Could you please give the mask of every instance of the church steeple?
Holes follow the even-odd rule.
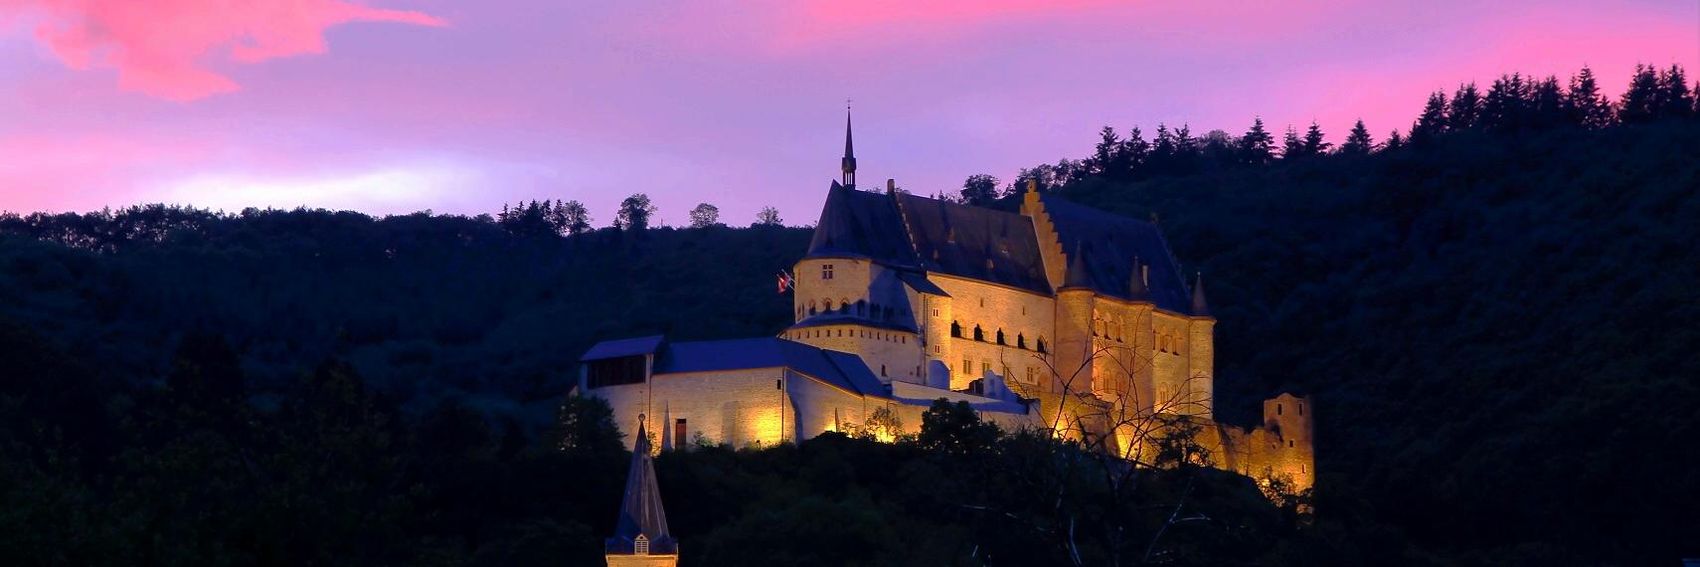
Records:
[[[636,566],[650,567],[675,565],[677,560],[677,542],[669,533],[650,453],[652,448],[641,414],[621,510],[616,523],[614,536],[605,541],[605,559],[610,567]]]
[[[845,145],[843,157],[841,161],[842,179],[841,183],[845,186],[853,189],[855,186],[856,160],[854,156],[850,109],[847,103]]]

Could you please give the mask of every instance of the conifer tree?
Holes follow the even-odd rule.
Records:
[[[1393,129],[1390,133],[1385,144],[1381,147],[1381,151],[1397,150],[1405,145],[1406,141],[1397,129]]]
[[[1659,108],[1657,113],[1659,117],[1680,118],[1685,118],[1693,115],[1694,97],[1690,89],[1683,69],[1674,63],[1671,67],[1661,72],[1658,98]]]
[[[1445,122],[1450,131],[1460,131],[1476,128],[1480,125],[1483,103],[1482,98],[1474,82],[1469,82],[1460,86],[1454,95],[1447,110]]]
[[[1429,97],[1420,116],[1410,130],[1409,139],[1410,143],[1423,144],[1428,143],[1446,131],[1447,127],[1447,101],[1444,94],[1439,91],[1435,91]]]
[[[1566,123],[1566,111],[1564,107],[1564,94],[1556,77],[1550,75],[1534,83],[1531,91],[1530,126],[1537,128],[1547,128]]]
[[[1529,84],[1518,72],[1508,75],[1503,75],[1493,83],[1483,102],[1479,122],[1483,128],[1504,131],[1518,131],[1527,126],[1530,104]]]
[[[1603,128],[1610,125],[1614,119],[1615,112],[1610,101],[1600,93],[1597,80],[1590,68],[1584,67],[1571,78],[1564,102],[1567,112],[1568,120],[1571,124],[1591,129]]]
[[[1267,131],[1260,117],[1255,119],[1254,123],[1244,136],[1240,137],[1238,148],[1242,164],[1261,165],[1268,163],[1272,157],[1272,150],[1273,138]]]
[[[1088,167],[1091,173],[1110,178],[1117,178],[1123,173],[1118,166],[1123,149],[1122,141],[1111,126],[1103,126],[1100,132],[1100,142],[1095,146],[1093,156],[1088,161]],[[964,197],[968,199],[967,186],[964,186]]]
[[[1283,136],[1283,146],[1281,156],[1283,160],[1291,160],[1301,158],[1306,156],[1304,146],[1295,129],[1289,125],[1286,129]]]
[[[1660,83],[1657,70],[1649,65],[1638,64],[1629,86],[1622,96],[1618,112],[1618,121],[1625,123],[1639,123],[1651,120],[1659,109],[1658,102],[1660,98]]]
[[[1147,157],[1148,173],[1158,175],[1173,173],[1177,151],[1177,146],[1174,134],[1164,124],[1160,123],[1150,152]]]
[[[1326,153],[1333,145],[1326,141],[1323,133],[1320,129],[1319,124],[1313,120],[1309,126],[1303,139],[1303,146],[1305,155],[1310,156],[1317,156]]]
[[[1150,145],[1143,137],[1142,129],[1136,126],[1131,128],[1127,137],[1122,143],[1121,153],[1128,165],[1130,176],[1138,176],[1147,163]]]
[[[1359,156],[1369,154],[1374,146],[1372,138],[1363,121],[1360,119],[1355,122],[1344,143],[1340,146],[1339,153],[1343,155],[1354,155]]]

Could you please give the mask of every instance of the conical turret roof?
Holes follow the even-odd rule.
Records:
[[[1093,287],[1092,279],[1085,260],[1084,247],[1076,246],[1074,253],[1070,255],[1070,261],[1065,276],[1063,284],[1059,289],[1076,288],[1085,288],[1089,289]]]

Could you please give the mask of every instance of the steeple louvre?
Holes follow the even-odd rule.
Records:
[[[841,182],[844,186],[855,189],[856,161],[854,155],[851,116],[849,108],[847,106],[846,121],[846,129],[844,155],[841,161],[842,178]]]

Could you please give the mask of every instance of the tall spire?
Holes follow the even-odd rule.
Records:
[[[856,160],[854,156],[850,106],[847,100],[845,145],[843,157],[841,161],[842,179],[841,184],[851,188],[855,188]]]
[[[609,565],[615,565],[632,556],[677,556],[677,542],[669,533],[650,452],[652,447],[641,415],[620,514],[617,519],[614,537],[606,540],[606,555]]]

